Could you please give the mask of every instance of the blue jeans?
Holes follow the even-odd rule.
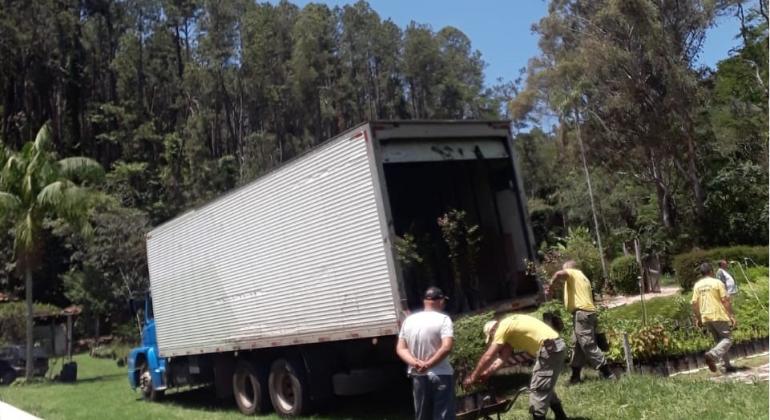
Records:
[[[412,378],[414,402],[415,408],[415,418],[418,420],[451,420],[455,419],[454,386],[453,375],[441,375],[427,374],[429,375],[413,376]]]

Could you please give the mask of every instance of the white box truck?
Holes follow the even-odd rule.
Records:
[[[372,391],[396,372],[403,376],[405,370],[393,352],[400,323],[409,311],[420,307],[422,291],[431,284],[441,287],[452,299],[447,309],[453,316],[490,309],[507,310],[535,304],[541,294],[539,283],[526,274],[526,260],[534,260],[531,230],[507,121],[381,121],[362,124],[323,143],[252,182],[157,227],[146,236],[152,302],[147,298],[142,345],[130,352],[128,380],[149,399],[159,398],[167,388],[205,383],[212,384],[220,397],[233,397],[244,415],[273,409],[280,415],[300,415],[335,396]],[[454,276],[437,219],[451,209],[463,210],[469,223],[478,225],[481,234],[473,288],[467,290]],[[409,233],[423,262],[417,268],[400,263],[394,244]]]

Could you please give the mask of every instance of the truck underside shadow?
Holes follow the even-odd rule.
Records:
[[[421,307],[421,293],[430,285],[440,286],[451,298],[447,309],[451,314],[476,310],[495,302],[537,293],[537,285],[525,277],[526,239],[525,225],[521,217],[514,187],[513,170],[510,159],[479,159],[424,162],[388,163],[384,165],[392,218],[396,234],[402,239],[406,233],[413,237],[421,262],[404,265],[404,282],[410,310]],[[468,225],[479,225],[481,236],[480,247],[476,264],[477,282],[466,272],[467,264],[461,264],[461,280],[457,282],[454,275],[447,245],[437,222],[438,218],[452,209],[465,211]]]
[[[338,419],[342,418],[361,419],[380,419],[384,418],[393,419],[408,419],[413,418],[411,387],[406,377],[401,381],[393,384],[387,388],[359,396],[335,397],[336,404],[339,408],[333,412],[322,409],[312,416],[317,419]],[[217,398],[210,387],[199,387],[192,389],[181,389],[168,393],[159,403],[176,405],[186,408],[204,411],[231,412],[235,418],[240,417],[238,409],[232,402],[232,398]]]

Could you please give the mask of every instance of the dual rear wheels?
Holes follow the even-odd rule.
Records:
[[[251,361],[241,360],[237,362],[233,378],[233,392],[236,403],[240,411],[246,415],[252,415],[269,411],[271,407],[281,416],[296,416],[307,413],[309,406],[309,385],[304,367],[299,359],[281,359],[274,360],[269,370]]]

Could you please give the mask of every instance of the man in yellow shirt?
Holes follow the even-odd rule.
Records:
[[[732,372],[736,369],[731,366],[728,357],[728,352],[732,344],[731,335],[731,328],[735,327],[736,321],[732,311],[730,298],[723,283],[719,280],[713,277],[712,266],[708,263],[704,263],[698,268],[703,276],[693,287],[693,293],[691,303],[697,326],[704,327],[711,332],[717,344],[705,354],[705,361],[712,372],[717,372],[717,361],[722,361],[725,372]]]
[[[534,419],[545,419],[549,406],[553,411],[557,420],[568,419],[555,390],[556,383],[564,365],[566,345],[557,332],[543,322],[531,316],[518,314],[509,316],[499,321],[490,321],[483,327],[489,346],[478,362],[474,370],[464,381],[465,386],[484,381],[496,370],[503,366],[506,361],[516,363],[523,359],[518,355],[513,355],[513,351],[521,352],[536,360],[532,373],[529,389],[529,409]]]
[[[597,323],[596,308],[594,304],[591,284],[583,272],[577,269],[575,261],[569,260],[563,264],[562,270],[556,272],[551,279],[550,286],[545,287],[546,296],[550,295],[552,290],[564,283],[564,303],[568,311],[573,314],[573,338],[574,348],[570,365],[572,369],[572,375],[570,379],[570,384],[578,384],[581,380],[581,371],[583,366],[588,364],[593,368],[598,370],[604,378],[611,379],[615,377],[606,362],[605,356],[598,347],[596,337]]]

